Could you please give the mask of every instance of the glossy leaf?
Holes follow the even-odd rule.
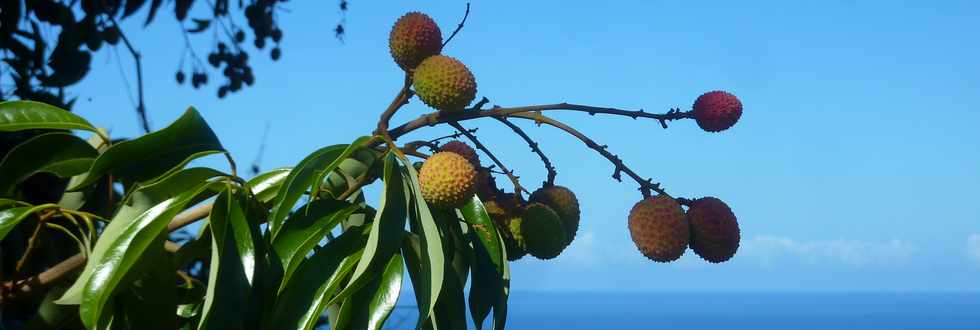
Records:
[[[249,200],[243,191],[229,188],[221,192],[215,200],[209,222],[212,234],[212,254],[206,298],[203,307],[199,329],[245,328],[256,321],[260,309],[254,306],[260,303],[255,296],[256,278],[259,274],[260,257],[264,254],[262,246],[264,242],[259,231],[258,216],[250,213]]]
[[[70,112],[44,103],[24,100],[12,101],[0,102],[0,131],[4,132],[17,131],[31,129],[67,129],[84,130],[97,132],[96,128],[90,124],[87,120]]]
[[[418,300],[418,305],[420,314],[418,324],[420,325],[432,314],[443,285],[446,261],[439,229],[427,204],[422,197],[417,171],[407,159],[400,158],[404,166],[402,166],[404,178],[410,189],[409,198],[411,205],[409,213],[413,226],[413,230],[420,235],[421,255],[421,283],[415,282],[420,286],[415,290]]]
[[[106,251],[107,246],[100,247],[101,242],[116,239],[122,234],[127,225],[155,206],[163,202],[180,196],[190,190],[196,189],[208,179],[222,175],[222,173],[208,168],[189,168],[177,172],[163,180],[137,190],[124,200],[108,225],[103,231],[99,241],[82,273],[72,286],[58,302],[60,304],[80,304],[84,287],[93,274],[96,264],[90,261],[102,258],[101,254]]]
[[[0,163],[0,191],[0,195],[11,195],[18,184],[35,173],[42,172],[49,172],[64,178],[85,172],[95,157],[99,153],[84,140],[76,136],[65,133],[49,133],[36,136],[18,145],[9,151]]]
[[[464,282],[461,282],[460,277],[453,268],[449,266],[447,259],[445,267],[445,276],[441,285],[440,295],[436,301],[432,315],[427,319],[422,319],[415,328],[428,329],[463,329],[467,328],[466,317],[466,303],[463,291]],[[421,290],[419,284],[423,283],[421,271],[421,245],[417,236],[413,234],[407,234],[402,249],[407,270],[416,292],[416,302],[422,306],[422,302],[417,291]],[[465,278],[465,274],[461,276]]]
[[[0,211],[0,241],[18,224],[31,215],[39,211],[57,206],[53,204],[44,204],[46,205],[32,206],[27,206],[11,208]]]
[[[143,253],[155,240],[166,228],[169,221],[189,203],[210,189],[212,185],[221,183],[208,182],[186,191],[173,198],[168,199],[150,208],[130,221],[111,221],[94,248],[87,265],[93,265],[82,292],[80,311],[82,321],[86,326],[91,328],[98,325],[107,303],[127,273],[140,259]]]
[[[334,326],[338,329],[364,329],[379,330],[394,308],[400,294],[404,269],[401,253],[396,252],[388,261],[383,269],[381,276],[371,282],[355,294],[341,307],[340,318]]]
[[[383,176],[384,186],[382,195],[379,202],[379,210],[374,219],[364,252],[357,264],[348,286],[330,301],[327,305],[331,305],[345,299],[362,287],[374,276],[381,272],[381,268],[395,252],[399,250],[403,236],[407,214],[407,187],[403,181],[397,158],[394,154],[389,152],[384,159]]]
[[[343,279],[351,272],[359,259],[363,250],[366,239],[363,231],[364,227],[357,227],[345,232],[316,251],[312,256],[301,263],[294,277],[289,281],[284,281],[285,286],[280,295],[265,328],[270,329],[290,328],[301,329],[313,329],[319,317],[327,307],[327,301],[339,288]]]
[[[278,168],[258,175],[247,181],[247,184],[255,195],[255,198],[262,203],[267,203],[275,199],[283,183],[288,176],[292,168]]]
[[[190,108],[172,124],[161,130],[147,134],[138,138],[113,145],[94,161],[85,180],[68,188],[71,190],[77,190],[93,183],[103,175],[111,172],[115,176],[131,182],[148,182],[177,170],[191,160],[207,155],[225,151],[215,134],[201,116],[194,108]]]
[[[310,251],[335,227],[359,208],[359,206],[342,201],[327,199],[320,199],[312,202],[308,205],[297,210],[289,217],[279,235],[273,242],[273,247],[283,263],[284,273],[282,281],[283,286],[289,281],[293,273]]]
[[[318,169],[322,168],[339,157],[347,145],[332,145],[318,150],[306,157],[291,170],[288,175],[282,183],[274,200],[272,211],[269,221],[269,228],[273,238],[277,235],[282,223],[287,215],[291,212],[294,205],[311,186],[316,177]]]
[[[471,272],[472,276],[472,282],[470,287],[469,302],[471,315],[477,329],[482,329],[483,322],[492,309],[494,313],[494,329],[503,329],[506,319],[507,298],[509,294],[509,270],[503,243],[484,207],[478,197],[474,197],[470,202],[458,209],[460,213],[469,225],[469,232],[474,252],[474,258]]]

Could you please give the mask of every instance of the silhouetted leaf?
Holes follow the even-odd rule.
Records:
[[[207,19],[195,19],[197,18],[191,20],[197,25],[193,28],[187,30],[187,32],[192,33],[199,33],[204,31],[210,26],[211,22],[211,20]]]
[[[136,12],[145,2],[145,0],[125,0],[125,5],[122,17],[125,18]]]
[[[0,191],[0,195],[11,195],[17,184],[38,172],[49,172],[65,178],[85,172],[99,153],[85,141],[78,137],[67,133],[49,133],[36,136],[18,145],[9,151],[0,163]]]
[[[24,100],[12,101],[0,102],[0,131],[7,132],[34,129],[69,129],[84,130],[96,132],[96,128],[83,118],[67,111],[44,103]]]
[[[194,108],[190,108],[171,125],[161,130],[130,140],[115,144],[99,156],[92,165],[85,181],[67,188],[71,190],[78,190],[93,183],[103,175],[111,172],[115,176],[130,182],[149,182],[170,172],[177,170],[189,161],[199,157],[224,151],[223,147],[209,126]]]
[[[188,13],[194,2],[193,0],[175,0],[175,14],[178,21],[183,21],[186,17]]]
[[[151,3],[148,15],[143,27],[147,26],[152,22],[155,17],[157,11],[162,4],[164,0],[153,0]]]

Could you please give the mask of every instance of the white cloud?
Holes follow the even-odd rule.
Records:
[[[902,263],[908,260],[918,249],[915,245],[909,242],[896,239],[882,242],[874,242],[842,239],[819,241],[800,241],[789,238],[772,236],[759,236],[752,239],[744,241],[737,257],[755,260],[767,265],[779,262],[796,260],[812,264],[833,263],[853,266],[876,265],[889,265]],[[977,244],[980,245],[980,237]]]
[[[967,254],[970,258],[980,264],[980,234],[970,234],[967,239],[966,249]]]

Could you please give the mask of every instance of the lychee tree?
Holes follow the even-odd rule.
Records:
[[[198,111],[192,108],[165,129],[120,142],[77,115],[44,103],[25,101],[0,102],[0,131],[41,130],[41,134],[13,148],[0,163],[0,236],[3,240],[2,301],[4,311],[31,306],[22,323],[34,328],[204,328],[311,329],[326,322],[335,329],[380,329],[394,308],[407,276],[415,290],[419,328],[467,329],[467,310],[478,330],[489,317],[495,330],[505,327],[510,281],[509,263],[528,255],[543,260],[557,258],[574,240],[581,220],[580,202],[571,188],[556,184],[557,170],[537,142],[516,121],[554,127],[583,143],[613,164],[612,178],[620,182],[624,173],[637,183],[641,199],[624,217],[624,229],[642,254],[657,263],[678,260],[688,247],[709,263],[726,262],[737,252],[740,234],[735,216],[727,204],[714,197],[690,199],[669,195],[660,184],[639,175],[606,147],[550,114],[565,111],[653,120],[666,129],[669,121],[692,119],[708,133],[728,130],[741,117],[742,103],[729,92],[711,91],[698,97],[689,112],[674,107],[663,114],[565,103],[512,107],[491,106],[486,97],[474,103],[477,93],[476,77],[461,60],[445,55],[445,46],[465,24],[466,17],[444,41],[440,28],[425,14],[413,12],[398,19],[390,33],[390,52],[398,69],[405,71],[404,83],[369,135],[315,150],[293,167],[272,170],[248,179],[238,176],[234,162]],[[532,192],[476,135],[476,119],[489,119],[512,129],[540,157],[548,178]],[[23,181],[36,173],[51,173],[70,181],[59,196],[44,201],[24,195]],[[436,110],[399,125],[388,125],[393,115],[415,99]],[[400,139],[440,124],[456,129],[453,135],[400,143]],[[218,153],[228,158],[228,170],[186,166],[191,160]],[[51,259],[50,245],[71,241],[71,255]],[[375,206],[365,202],[364,187],[378,184],[381,193]],[[173,235],[195,221],[200,227],[185,238]],[[510,193],[496,186],[496,176],[510,181]],[[72,132],[91,131],[87,140]],[[477,150],[492,162],[483,165]]]

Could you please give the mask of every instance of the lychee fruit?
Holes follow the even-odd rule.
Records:
[[[451,57],[440,55],[434,55],[423,60],[415,70],[413,78],[415,92],[424,103],[440,111],[461,111],[475,98],[477,89],[475,78],[468,68],[461,62]]]
[[[458,154],[471,162],[474,167],[480,167],[480,163],[479,158],[475,150],[465,143],[457,140],[453,140],[442,145],[439,149],[439,151],[444,151],[453,152]]]
[[[496,182],[492,174],[489,169],[481,167],[477,168],[477,181],[476,186],[477,196],[483,201],[499,199],[498,196],[500,191],[496,185]]]
[[[550,207],[540,203],[531,203],[524,211],[520,225],[520,232],[525,244],[525,247],[528,253],[537,258],[544,260],[551,259],[558,256],[567,245],[567,239],[559,217]]]
[[[430,204],[438,208],[450,209],[458,207],[470,201],[475,193],[475,186],[476,172],[471,164],[463,157],[451,152],[437,152],[427,159],[423,164],[419,174],[420,187],[423,199]]]
[[[580,208],[579,203],[574,193],[568,188],[561,186],[549,186],[538,189],[531,194],[529,198],[530,203],[536,202],[544,204],[550,207],[560,218],[568,240],[567,244],[574,240],[579,226],[580,218]]]
[[[690,234],[690,227],[687,222],[683,209],[675,200],[662,194],[655,197],[648,197],[635,204],[631,210],[629,216],[628,225],[632,239],[640,252],[650,259],[657,262],[670,262],[676,260],[683,254],[687,247]]]
[[[427,15],[417,12],[409,12],[396,21],[389,35],[389,48],[394,61],[403,69],[407,71],[414,69],[426,58],[440,53],[442,48],[442,38],[441,31],[436,23]]]
[[[740,230],[735,216],[727,204],[714,197],[704,197],[694,201],[687,213],[687,217],[690,224],[691,235],[690,246],[698,256],[711,263],[718,263],[726,261],[733,257],[739,247],[740,237]]]
[[[505,248],[507,252],[507,257],[509,261],[515,261],[520,259],[527,254],[527,252],[524,239],[521,232],[521,223],[522,219],[519,217],[515,217],[507,220],[507,227],[502,230],[505,232],[504,239]]]
[[[733,126],[739,119],[742,113],[742,104],[736,96],[730,93],[723,91],[712,91],[703,94],[696,99],[693,106],[693,115],[698,125],[704,130],[710,132],[717,132],[725,130]]]

